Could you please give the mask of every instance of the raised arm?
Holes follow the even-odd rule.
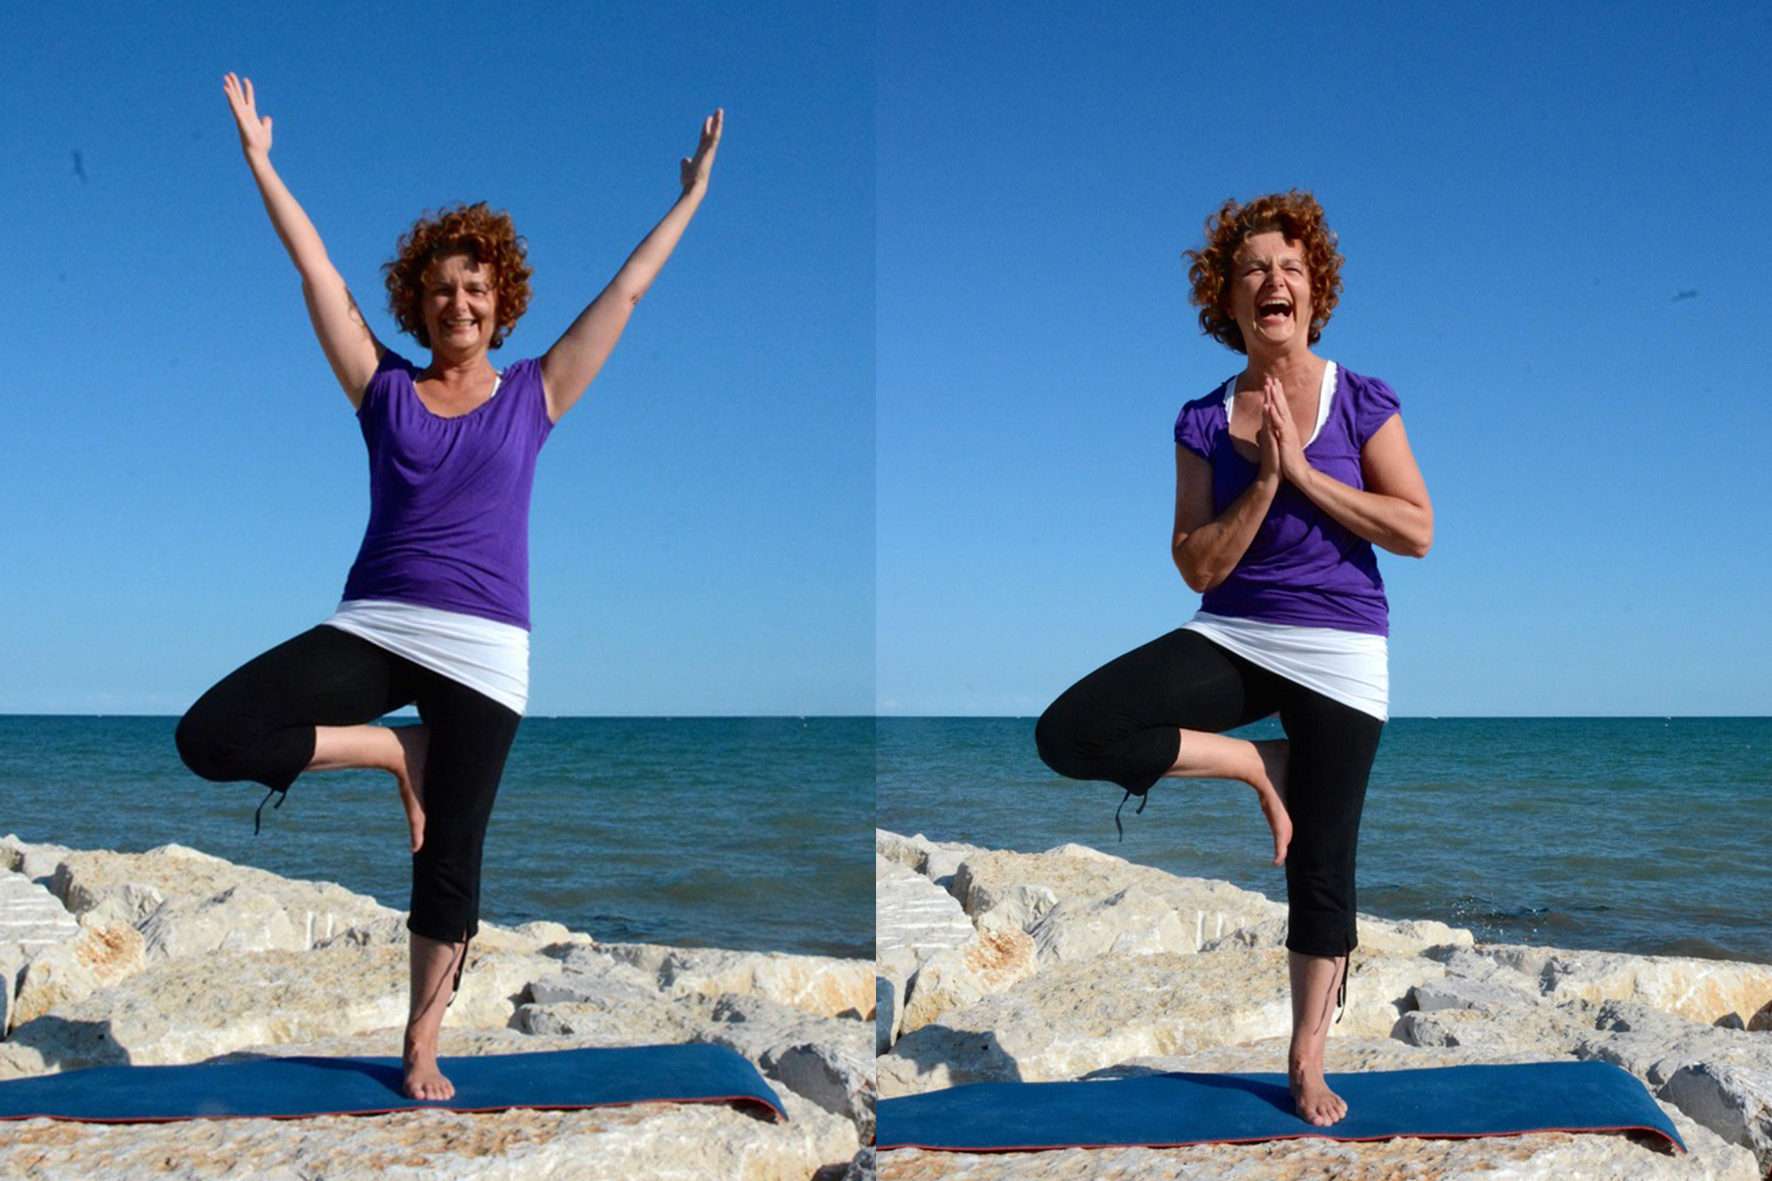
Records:
[[[694,156],[680,161],[682,194],[654,229],[640,243],[610,282],[542,358],[541,373],[550,417],[556,422],[578,401],[602,367],[624,331],[632,311],[669,258],[704,197],[723,126],[723,111],[717,110],[705,120]]]
[[[360,406],[366,387],[384,352],[358,309],[338,271],[331,262],[316,229],[270,163],[272,119],[258,116],[252,82],[231,72],[224,77],[224,89],[239,130],[243,152],[273,226],[302,279],[304,299],[319,343],[336,377],[354,407]]]

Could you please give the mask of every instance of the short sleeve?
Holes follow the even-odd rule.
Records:
[[[405,372],[410,376],[414,369],[410,361],[390,349],[385,349],[374,373],[365,388],[363,397],[357,411],[359,419],[374,411],[388,395],[396,373]]]
[[[1400,401],[1394,390],[1385,382],[1375,378],[1363,377],[1349,373],[1347,377],[1351,394],[1355,433],[1357,444],[1362,447],[1393,417],[1400,412]]]
[[[1213,457],[1214,437],[1223,424],[1222,387],[1210,394],[1185,404],[1177,418],[1174,429],[1174,442],[1209,462]]]

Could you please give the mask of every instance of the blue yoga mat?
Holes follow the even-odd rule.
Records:
[[[1026,1151],[1073,1147],[1132,1146],[1166,1147],[1205,1143],[1239,1143],[1312,1136],[1351,1141],[1402,1137],[1461,1138],[1549,1131],[1645,1131],[1686,1150],[1670,1120],[1635,1076],[1607,1062],[1564,1062],[1512,1065],[1482,1065],[1333,1075],[1329,1085],[1349,1103],[1349,1116],[1327,1128],[1309,1125],[1294,1114],[1287,1078],[1281,1073],[1229,1074],[1169,1073],[1100,1082],[980,1083],[882,1101],[877,1105],[877,1145],[880,1150],[903,1147],[972,1152]]]
[[[727,1102],[762,1105],[775,1119],[787,1119],[777,1096],[746,1059],[722,1045],[687,1044],[612,1048],[590,1048],[445,1059],[441,1067],[457,1088],[453,1099],[442,1102],[414,1101],[401,1094],[402,1070],[399,1058],[270,1058],[241,1062],[162,1066],[104,1066],[0,1083],[0,1119],[50,1118],[91,1122],[127,1123],[204,1118],[295,1118],[331,1114],[366,1115],[427,1108],[477,1112],[516,1108],[571,1109],[650,1102]]]

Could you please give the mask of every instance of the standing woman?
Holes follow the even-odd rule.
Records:
[[[705,195],[724,119],[718,110],[704,122],[694,156],[681,162],[681,195],[611,280],[544,356],[495,369],[489,359],[528,306],[530,269],[509,217],[477,203],[421,218],[399,242],[398,256],[384,267],[393,319],[432,355],[422,368],[386,348],[369,328],[309,219],[271,166],[272,120],[258,115],[252,83],[229,72],[223,83],[248,163],[273,226],[302,278],[303,295],[320,346],[359,419],[370,456],[371,508],[366,534],[337,611],[321,625],[254,659],[209,690],[180,721],[179,752],[193,772],[215,781],[254,780],[281,794],[305,771],[374,767],[395,776],[411,831],[410,1006],[403,1051],[405,1092],[414,1099],[447,1100],[455,1090],[436,1062],[440,1027],[477,929],[483,839],[507,754],[526,704],[528,677],[528,514],[536,455],[555,423],[578,401],[620,338],[632,311],[672,252]],[[407,704],[416,704],[421,724],[394,728],[367,724]]]
[[[1348,1109],[1323,1079],[1326,1038],[1355,934],[1355,845],[1367,780],[1388,708],[1388,607],[1372,547],[1415,558],[1426,555],[1434,533],[1431,503],[1405,433],[1395,393],[1382,381],[1357,375],[1311,352],[1339,297],[1341,256],[1317,200],[1297,190],[1224,205],[1206,224],[1206,245],[1189,253],[1192,294],[1203,330],[1248,359],[1241,373],[1183,408],[1176,424],[1176,497],[1171,556],[1188,586],[1204,598],[1190,623],[1109,663],[1067,690],[1041,717],[1035,737],[1043,761],[1068,778],[1108,780],[1141,797],[1162,777],[1238,780],[1253,787],[1274,838],[1274,863],[1286,865],[1293,1025],[1288,1066],[1295,1109],[1310,1124],[1333,1125]],[[1256,743],[1222,733],[1277,712],[1287,738]]]

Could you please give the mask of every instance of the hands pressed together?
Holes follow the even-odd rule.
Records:
[[[1264,384],[1262,404],[1263,423],[1258,433],[1260,452],[1260,473],[1265,476],[1277,476],[1301,487],[1312,471],[1304,455],[1304,440],[1292,417],[1282,384],[1277,378],[1269,377]]]

